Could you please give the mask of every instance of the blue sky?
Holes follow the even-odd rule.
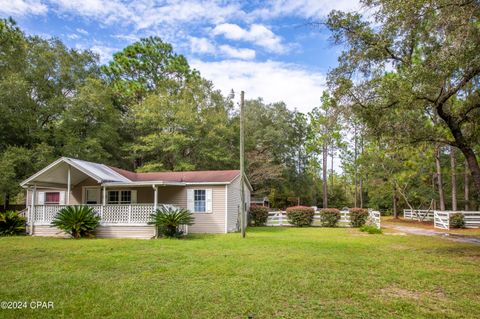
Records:
[[[312,28],[307,25],[309,21],[321,21],[333,9],[348,11],[359,8],[358,1],[339,0],[335,1],[319,0],[237,1],[196,0],[174,1],[143,0],[132,2],[117,0],[0,0],[0,16],[14,18],[27,33],[50,37],[55,36],[71,47],[79,49],[90,49],[99,54],[102,63],[107,63],[112,54],[142,37],[156,35],[173,45],[176,52],[185,55],[193,67],[197,69],[219,89],[227,95],[231,88],[236,92],[245,89],[247,98],[263,97],[266,102],[285,101],[289,108],[306,112],[317,106],[325,84],[326,72],[335,66],[340,48],[330,45],[328,31],[321,28]]]

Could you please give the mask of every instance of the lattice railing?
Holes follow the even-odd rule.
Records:
[[[107,225],[111,224],[116,225],[122,224],[125,225],[146,225],[151,220],[151,216],[154,212],[154,204],[133,204],[129,205],[84,205],[92,208],[101,218],[101,225]],[[50,225],[56,214],[67,205],[36,205],[33,209],[33,212],[29,206],[28,219],[30,224],[32,222],[37,225]],[[158,208],[162,206],[176,208],[175,206],[167,204],[158,204]]]

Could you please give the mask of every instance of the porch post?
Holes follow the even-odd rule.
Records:
[[[68,165],[67,178],[67,197],[66,204],[69,205],[70,205],[70,201],[71,183],[71,167],[72,166]]]
[[[32,195],[31,208],[31,212],[30,229],[30,235],[33,235],[33,231],[34,231],[33,227],[35,218],[35,210],[36,192],[36,184],[34,184],[34,186],[32,190]]]
[[[154,212],[156,212],[158,203],[158,186],[154,185],[153,184],[154,192],[154,202],[153,206]]]
[[[104,209],[105,211],[106,199],[106,188],[107,187],[103,186],[102,202],[101,213],[101,217],[103,223]]]

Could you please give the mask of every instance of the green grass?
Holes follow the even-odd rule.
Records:
[[[8,301],[54,301],[54,309],[40,310],[0,310],[0,318],[43,318],[56,317],[79,318],[245,318],[250,314],[257,318],[471,318],[478,316],[480,306],[480,246],[461,244],[437,238],[413,236],[369,235],[353,229],[299,228],[272,228],[249,229],[247,239],[242,240],[239,234],[193,236],[186,240],[66,239],[20,237],[0,239],[2,250],[0,256],[1,279],[0,299]]]

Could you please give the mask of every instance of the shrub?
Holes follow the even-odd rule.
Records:
[[[322,226],[327,227],[336,227],[339,220],[340,220],[341,216],[340,212],[338,209],[334,208],[324,208],[320,210],[320,215]]]
[[[288,207],[286,210],[287,217],[289,221],[291,224],[299,227],[308,226],[312,224],[314,215],[315,212],[313,208],[304,206],[294,206],[292,207]]]
[[[25,232],[26,226],[26,219],[17,212],[13,211],[8,211],[0,213],[0,236],[12,236],[21,234]]]
[[[464,215],[460,213],[454,213],[450,215],[449,219],[450,227],[453,228],[465,228],[465,222]]]
[[[94,212],[93,208],[85,206],[80,205],[76,206],[68,206],[61,209],[55,217],[51,224],[69,234],[76,239],[83,237],[92,237],[95,230],[98,226],[100,222],[100,217]]]
[[[263,206],[255,205],[251,207],[249,212],[250,216],[250,220],[254,223],[255,226],[261,226],[266,224],[268,217],[268,208]]]
[[[351,208],[350,210],[349,208],[350,216],[350,223],[352,227],[359,227],[364,226],[366,222],[369,215],[367,209],[361,208]]]
[[[150,216],[154,219],[148,224],[154,225],[157,229],[157,234],[162,235],[173,238],[178,238],[182,236],[184,232],[180,228],[181,225],[192,225],[194,220],[193,216],[191,212],[185,209],[178,208],[167,206],[161,206],[155,213]]]
[[[368,225],[364,225],[360,227],[360,231],[364,232],[368,232],[370,234],[381,234],[382,232],[382,230],[381,229],[376,227],[377,226]]]

